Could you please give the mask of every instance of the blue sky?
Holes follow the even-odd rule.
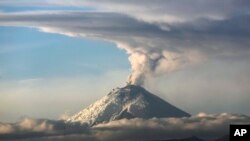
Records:
[[[57,34],[53,34],[41,32],[34,28],[20,27],[13,27],[8,26],[4,27],[0,27],[0,42],[1,46],[0,51],[1,80],[15,80],[32,79],[50,77],[59,77],[89,75],[91,74],[100,75],[110,70],[121,69],[129,70],[129,64],[127,60],[127,56],[124,50],[117,49],[115,44],[100,40],[96,40],[88,38],[75,38]],[[95,8],[87,7],[82,7],[47,5],[10,5],[2,4],[0,6],[0,10],[4,12],[14,12],[37,11],[58,11],[56,10],[63,11],[91,11]]]
[[[1,59],[0,64],[4,70],[1,70],[1,79],[27,79],[49,77],[53,77],[72,76],[94,74],[99,75],[107,71],[117,69],[125,69],[129,68],[129,65],[125,51],[116,48],[114,44],[98,40],[85,39],[81,38],[74,38],[61,35],[57,34],[52,34],[40,32],[35,29],[30,28],[10,27],[0,27],[0,42],[1,46],[0,51],[0,57]]]
[[[117,49],[113,43],[86,38],[75,38],[62,35],[41,32],[34,28],[16,27],[0,27],[0,75],[1,107],[0,105],[1,121],[15,121],[24,116],[28,116],[40,118],[52,118],[56,119],[66,112],[72,114],[99,98],[113,88],[115,83],[121,85],[124,81],[129,72],[130,65],[127,59],[127,55],[124,50]],[[44,105],[50,105],[51,112],[44,108]],[[117,77],[118,80],[110,79],[109,73],[114,74],[110,77]],[[86,91],[92,97],[86,99]],[[117,70],[120,75],[118,76],[113,72]],[[120,73],[124,70],[125,74]]]
[[[0,88],[1,94],[0,107],[1,121],[13,122],[24,116],[43,118],[51,118],[56,119],[66,112],[68,114],[72,114],[99,98],[113,88],[115,83],[124,82],[130,70],[130,65],[127,59],[127,55],[124,50],[117,49],[113,43],[100,40],[96,40],[87,38],[75,38],[62,35],[41,32],[34,28],[16,27],[0,27]],[[114,73],[116,69],[120,74],[117,81],[108,77],[107,74],[112,73],[111,77],[117,77]],[[44,105],[50,105],[51,112],[44,108]],[[84,91],[88,93],[92,97],[86,99]],[[125,75],[121,73],[119,71],[124,71]]]

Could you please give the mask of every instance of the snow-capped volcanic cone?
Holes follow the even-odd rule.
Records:
[[[78,122],[87,123],[91,125],[98,124],[98,123],[107,122],[124,118],[130,119],[133,118],[140,118],[147,119],[155,117],[159,118],[166,117],[187,117],[191,115],[179,109],[160,98],[152,94],[143,88],[139,86],[132,85],[128,85],[122,88],[113,89],[110,93],[81,111],[67,120],[69,122]]]

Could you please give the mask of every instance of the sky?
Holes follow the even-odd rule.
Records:
[[[70,115],[75,113],[107,94],[112,88],[124,86],[126,82],[136,85],[140,85],[169,102],[192,114],[196,114],[200,112],[213,113],[219,113],[224,112],[250,115],[249,109],[250,105],[250,47],[250,3],[246,0],[220,0],[188,0],[184,2],[180,0],[157,0],[153,2],[149,0],[140,1],[104,0],[76,0],[68,1],[54,0],[46,1],[38,0],[34,1],[26,0],[0,0],[0,7],[0,121],[12,122],[24,117],[57,119],[64,115]]]
[[[1,92],[1,108],[0,108],[2,120],[10,121],[14,121],[24,116],[39,117],[44,117],[58,118],[68,110],[71,109],[67,107],[75,107],[75,110],[79,110],[91,101],[92,101],[101,97],[101,95],[92,96],[92,98],[85,96],[89,95],[93,95],[97,92],[101,94],[106,93],[113,87],[108,85],[109,81],[108,77],[115,77],[116,73],[119,74],[118,78],[113,78],[114,82],[120,85],[125,82],[120,81],[126,79],[129,72],[129,65],[126,53],[120,49],[116,49],[114,44],[98,40],[78,38],[74,38],[55,34],[43,33],[31,28],[15,27],[0,27],[1,33],[1,54],[0,52],[1,76],[0,86]],[[44,105],[55,107],[50,110],[44,107]],[[91,86],[94,82],[95,86]],[[103,88],[107,87],[107,91]],[[94,90],[97,88],[102,90]]]

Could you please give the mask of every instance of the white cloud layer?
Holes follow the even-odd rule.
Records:
[[[246,116],[242,115],[224,113],[218,114],[211,114],[201,113],[194,116],[187,118],[163,118],[159,119],[155,118],[147,120],[143,119],[133,119],[129,120],[125,119],[97,125],[93,127],[88,127],[87,125],[76,123],[66,123],[63,121],[56,121],[40,119],[40,120],[26,118],[19,122],[14,124],[4,123],[0,123],[0,139],[6,140],[7,139],[14,140],[18,139],[29,140],[65,140],[63,141],[72,140],[89,140],[98,141],[137,140],[145,139],[148,140],[164,139],[179,138],[184,138],[192,136],[195,136],[206,139],[216,138],[228,134],[229,130],[229,124],[250,124],[250,118]]]

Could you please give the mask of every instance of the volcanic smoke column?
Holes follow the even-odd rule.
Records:
[[[130,45],[124,44],[119,44],[119,41],[117,44],[118,47],[123,49],[127,52],[129,56],[128,59],[131,65],[131,73],[128,78],[127,82],[129,85],[133,85],[142,86],[144,85],[146,79],[168,73],[174,71],[182,66],[184,66],[183,59],[187,59],[187,57],[181,55],[170,51],[157,48],[141,47],[131,47]],[[147,45],[146,43],[142,45]]]

